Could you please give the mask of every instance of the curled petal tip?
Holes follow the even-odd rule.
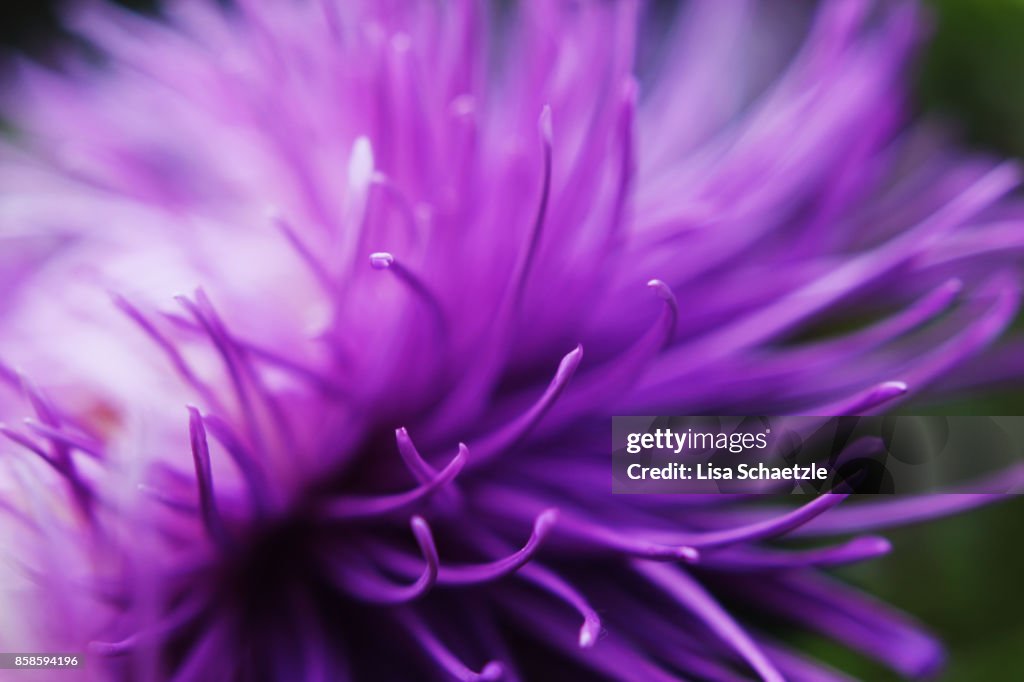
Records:
[[[581,628],[578,642],[581,649],[588,649],[593,647],[597,640],[601,630],[601,622],[595,617],[588,617]]]
[[[851,415],[877,409],[882,405],[907,394],[909,390],[908,384],[903,381],[893,380],[874,384],[851,398],[843,400],[828,407],[829,411],[835,414]]]
[[[880,556],[890,553],[892,549],[892,544],[888,539],[878,536],[867,536],[854,539],[851,544],[861,550],[865,555],[876,556]]]
[[[666,283],[659,279],[652,279],[647,282],[647,286],[656,292],[660,298],[666,301],[675,302],[675,297],[671,289]]]
[[[370,255],[370,266],[378,270],[386,269],[392,266],[395,260],[393,255],[387,252],[375,252]]]
[[[562,380],[573,373],[581,362],[583,354],[582,345],[578,344],[575,348],[563,357],[560,363],[556,374],[558,379]]]
[[[940,643],[928,637],[921,642],[920,650],[913,655],[915,659],[906,666],[906,674],[908,678],[919,679],[928,679],[936,677],[946,666],[947,662],[946,652]]]
[[[490,682],[500,680],[504,675],[504,667],[499,661],[491,661],[486,664],[479,675],[478,679]]]
[[[887,395],[893,395],[893,396],[905,394],[909,389],[907,383],[902,381],[889,381],[879,385],[879,390]]]
[[[684,561],[692,563],[697,561],[700,557],[700,552],[695,548],[687,546],[681,546],[676,549],[676,554],[678,558]]]
[[[545,537],[557,521],[559,516],[559,511],[556,507],[546,510],[539,515],[536,520],[534,526],[536,535],[541,538]]]
[[[550,105],[545,105],[540,115],[538,123],[539,129],[543,139],[546,144],[551,144],[553,137],[552,112],[551,111]]]

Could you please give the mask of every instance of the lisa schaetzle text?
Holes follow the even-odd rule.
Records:
[[[646,466],[640,463],[629,464],[626,471],[630,480],[696,480],[700,481],[719,480],[784,481],[825,481],[829,474],[828,469],[812,462],[809,466],[790,465],[786,466],[767,466],[763,463],[751,464],[741,463],[734,466],[721,466],[709,462],[690,465],[674,463],[659,467]]]

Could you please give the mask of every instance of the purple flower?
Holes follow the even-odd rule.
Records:
[[[670,19],[627,2],[432,3],[178,0],[157,20],[87,3],[69,21],[93,48],[52,69],[19,63],[1,101],[16,134],[0,151],[0,226],[4,234],[1,431],[10,441],[0,465],[6,562],[2,650],[89,651],[92,680],[556,679],[840,680],[842,676],[773,638],[772,623],[790,623],[833,638],[911,678],[941,665],[941,646],[908,618],[827,576],[822,569],[887,553],[888,541],[865,532],[981,505],[988,495],[962,495],[843,504],[844,495],[824,495],[795,510],[731,496],[611,496],[607,422],[611,414],[858,414],[885,409],[913,394],[1020,376],[1018,345],[970,365],[1016,316],[1024,209],[1007,197],[1020,180],[1016,167],[952,152],[934,130],[907,126],[904,77],[921,22],[909,3],[828,2],[813,16],[801,46],[790,28],[808,20],[795,9],[769,3],[695,2]],[[779,538],[854,537],[796,549]],[[870,321],[842,334],[822,335],[850,318]]]

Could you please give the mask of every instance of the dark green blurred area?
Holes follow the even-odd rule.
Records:
[[[1017,682],[1024,678],[1024,497],[1013,497],[1003,503],[949,519],[885,533],[894,541],[895,551],[887,557],[842,571],[843,576],[889,603],[916,615],[947,643],[950,664],[939,679],[951,682]],[[935,14],[932,38],[921,60],[917,96],[922,109],[955,127],[959,135],[978,148],[1024,159],[1024,0],[928,0]],[[1024,414],[1024,387],[907,410],[916,413],[973,414]],[[856,678],[875,681],[899,679],[883,669],[828,642],[810,638],[800,643]]]
[[[949,654],[947,668],[938,680],[962,682],[1017,682],[1024,679],[1024,552],[1020,540],[1024,523],[1024,498],[1008,498],[1003,503],[947,519],[887,532],[896,549],[889,556],[843,570],[841,576],[887,603],[913,614],[944,641]],[[901,679],[885,669],[822,639],[798,634],[796,639],[804,650],[818,656],[858,679],[882,682]]]
[[[920,102],[928,109],[941,112],[960,126],[968,141],[1002,152],[1024,157],[1024,0],[928,0],[936,15],[933,37],[925,56],[919,87]]]

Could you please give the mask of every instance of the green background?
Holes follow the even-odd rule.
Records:
[[[1024,496],[991,507],[949,519],[889,532],[896,548],[891,555],[841,571],[843,577],[925,621],[948,645],[949,665],[939,679],[952,682],[1012,682],[1024,680]],[[921,58],[916,76],[917,99],[924,115],[940,118],[975,148],[1024,159],[1024,0],[930,0],[933,16],[932,36]],[[1024,390],[966,397],[958,402],[907,408],[907,413],[939,412],[947,414],[1024,414]],[[810,638],[800,643],[852,675],[867,680],[896,680],[891,673],[827,642]]]

